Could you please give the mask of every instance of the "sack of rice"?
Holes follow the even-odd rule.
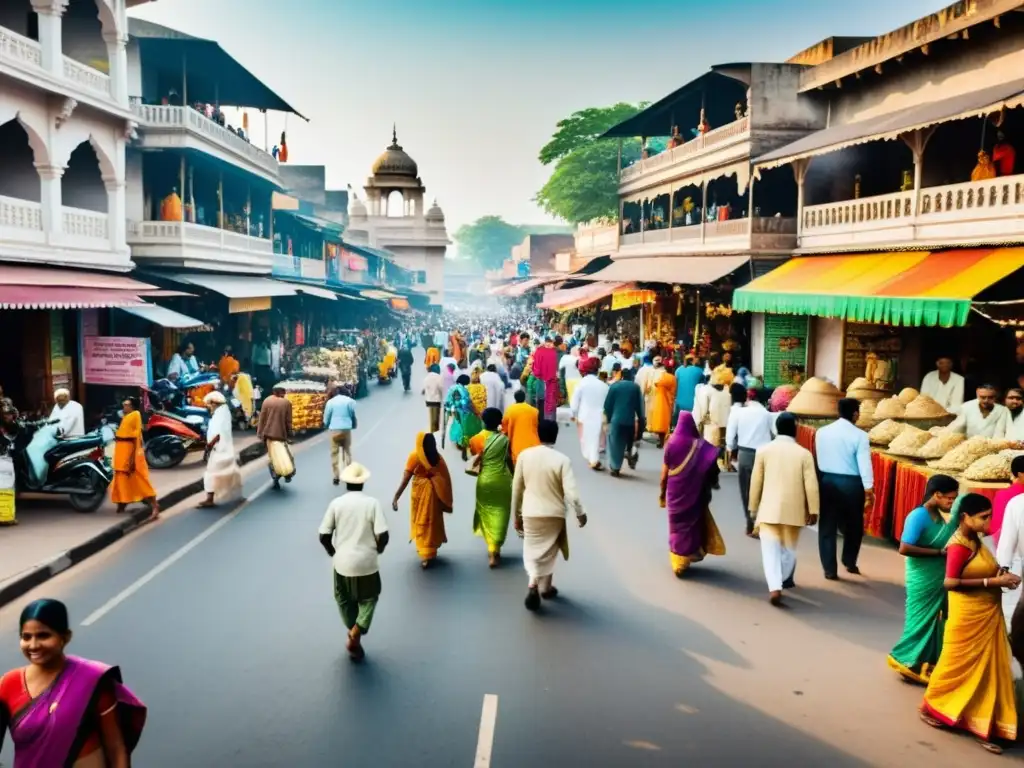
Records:
[[[906,405],[905,412],[905,418],[924,419],[938,418],[947,415],[947,411],[935,400],[925,395],[920,395]]]
[[[919,458],[928,459],[939,459],[944,456],[955,447],[966,440],[965,434],[957,432],[943,432],[940,427],[939,435],[930,430],[931,439],[920,448],[916,454]]]
[[[859,413],[859,417],[856,425],[860,427],[866,427],[874,424],[875,420],[874,416],[877,405],[877,401],[873,400],[865,400],[861,402]]]
[[[905,406],[898,397],[894,396],[886,399],[879,402],[874,413],[875,418],[882,419],[890,419],[903,418],[905,415]]]
[[[888,446],[908,425],[890,419],[882,422],[871,429],[868,434],[870,443],[877,445],[881,445]]]
[[[995,453],[976,460],[964,471],[963,477],[968,480],[983,482],[992,482],[1009,481],[1011,477],[1010,467],[1012,459],[1000,453]]]
[[[919,429],[910,425],[905,425],[906,427],[899,435],[890,442],[887,449],[889,453],[899,455],[912,456],[932,438],[928,432]]]
[[[993,441],[983,437],[973,437],[962,442],[937,461],[929,461],[928,466],[935,469],[951,472],[963,472],[978,459],[1000,450],[993,446]]]
[[[840,391],[835,385],[824,379],[817,377],[812,377],[803,384],[800,389],[801,392],[820,393],[839,396]]]
[[[915,388],[907,387],[900,391],[900,392],[897,396],[904,405],[907,405],[919,397],[920,394]]]

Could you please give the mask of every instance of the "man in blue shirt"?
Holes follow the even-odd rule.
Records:
[[[683,411],[693,412],[695,401],[695,392],[697,385],[701,383],[704,374],[703,370],[692,356],[686,356],[683,366],[676,371],[677,386],[675,406],[675,414],[673,420],[673,425],[678,419],[679,413]]]
[[[354,400],[343,393],[342,389],[337,387],[334,395],[328,402],[325,409],[323,421],[324,425],[330,432],[330,451],[334,486],[340,484],[339,450],[345,468],[352,463],[351,447],[351,431],[357,428],[357,420]]]
[[[819,522],[819,555],[826,579],[838,581],[837,550],[837,534],[840,529],[843,534],[842,562],[848,572],[855,575],[861,574],[857,562],[863,537],[865,508],[873,502],[873,475],[868,434],[854,425],[859,417],[859,400],[844,397],[838,404],[840,418],[831,424],[818,430],[815,437],[815,446],[820,479],[821,508]]]

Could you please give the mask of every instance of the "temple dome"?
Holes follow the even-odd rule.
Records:
[[[416,163],[403,149],[397,142],[397,133],[393,127],[393,137],[391,145],[375,160],[372,166],[372,175],[377,176],[383,175],[392,176],[406,176],[414,179],[418,177],[418,167]]]
[[[435,200],[429,210],[426,212],[425,217],[427,220],[440,221],[444,221],[444,214],[442,210],[439,206],[436,200]]]

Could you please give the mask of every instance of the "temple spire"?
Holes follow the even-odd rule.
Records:
[[[393,123],[393,130],[392,145],[397,145],[397,134],[396,125],[397,124]]]

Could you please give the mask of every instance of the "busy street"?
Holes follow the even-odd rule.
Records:
[[[195,510],[190,504],[0,611],[0,634],[15,635],[20,606],[41,595],[65,601],[72,613],[74,653],[117,661],[126,680],[149,707],[149,721],[136,758],[140,765],[321,766],[342,750],[350,759],[384,765],[671,765],[709,753],[722,765],[781,757],[808,765],[905,765],[917,761],[954,766],[976,757],[970,740],[933,733],[915,715],[919,690],[900,683],[883,663],[902,622],[902,573],[887,550],[868,547],[863,556],[864,578],[827,583],[816,565],[815,542],[805,538],[791,609],[780,613],[766,603],[757,543],[746,539],[735,480],[724,478],[713,507],[729,551],[678,580],[669,568],[664,513],[657,505],[658,450],[650,443],[641,447],[637,474],[616,480],[587,470],[569,425],[564,425],[557,446],[572,457],[590,525],[571,532],[572,555],[556,572],[560,595],[533,615],[522,607],[527,584],[519,542],[511,533],[502,567],[489,571],[484,541],[472,535],[473,479],[463,474],[457,450],[447,447],[456,500],[436,567],[423,573],[408,534],[408,505],[387,514],[393,537],[381,560],[382,594],[362,665],[353,665],[345,651],[345,631],[330,591],[330,560],[315,539],[322,514],[335,494],[326,441],[316,439],[298,449],[295,481],[273,492],[263,462],[245,481],[246,502],[233,511]],[[387,505],[399,482],[405,458],[428,415],[418,388],[423,368],[415,365],[413,393],[383,386],[360,405],[353,455],[373,473],[365,489]],[[0,652],[0,666],[18,665],[18,649],[11,645]],[[472,762],[484,734],[494,735],[482,745],[491,762]],[[488,696],[498,698],[490,722],[481,722]],[[851,718],[851,701],[872,701]]]

